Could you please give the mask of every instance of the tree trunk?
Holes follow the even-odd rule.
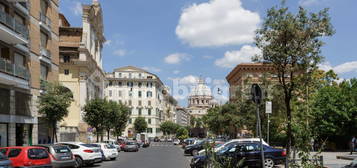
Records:
[[[107,139],[109,142],[110,138],[110,129],[108,129],[107,132]]]
[[[285,102],[287,113],[287,118],[288,122],[287,127],[287,133],[288,139],[286,148],[286,152],[287,156],[286,158],[287,162],[289,161],[291,152],[292,138],[292,127],[291,123],[292,119],[291,112],[290,100],[291,100],[289,95],[285,95]],[[290,164],[286,163],[286,168],[290,167],[289,166],[289,165]]]

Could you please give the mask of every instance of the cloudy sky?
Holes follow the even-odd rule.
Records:
[[[115,68],[130,65],[140,67],[158,75],[167,86],[174,88],[176,80],[180,84],[193,84],[198,76],[204,77],[211,88],[213,93],[217,98],[217,88],[223,88],[223,94],[220,98],[224,100],[227,96],[225,77],[237,64],[244,62],[250,62],[252,56],[261,52],[253,45],[254,31],[260,26],[268,8],[279,4],[280,0],[99,0],[103,7],[105,35],[107,40],[103,52],[104,58],[103,63],[105,72],[110,72]],[[330,8],[332,23],[336,30],[336,35],[325,39],[326,45],[322,48],[325,61],[320,67],[324,69],[334,69],[342,79],[357,77],[357,48],[356,44],[357,34],[357,9],[357,0],[286,0],[291,11],[296,12],[298,6],[302,6],[313,12],[326,8]],[[60,10],[67,18],[73,26],[81,26],[81,4],[89,4],[92,0],[61,0]],[[186,105],[185,96],[177,96],[181,105]]]

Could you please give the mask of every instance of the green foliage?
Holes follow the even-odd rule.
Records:
[[[140,133],[145,132],[148,126],[147,121],[146,123],[145,118],[141,117],[137,117],[139,118],[136,118],[134,124],[134,128],[136,132],[136,133]]]
[[[116,136],[121,136],[121,135],[125,128],[130,116],[129,114],[130,110],[129,107],[126,106],[120,103],[121,104],[118,104],[120,110],[120,114],[118,115],[116,120],[113,125],[113,134]]]
[[[187,129],[183,127],[179,127],[181,128],[178,128],[176,134],[176,138],[180,139],[181,141],[189,137],[189,133]]]
[[[63,120],[68,114],[68,108],[73,100],[73,95],[71,91],[67,88],[57,83],[46,83],[46,90],[44,93],[39,96],[38,105],[38,112],[46,119],[53,131],[52,140],[56,135],[56,128],[57,122],[59,122]]]
[[[164,135],[173,134],[181,127],[179,125],[171,121],[166,121],[160,124],[160,128]]]
[[[297,14],[292,14],[284,4],[280,7],[273,7],[267,11],[267,16],[262,24],[262,28],[257,31],[256,44],[263,52],[263,56],[257,60],[264,62],[271,63],[276,69],[280,84],[284,93],[284,101],[286,109],[286,114],[287,134],[288,138],[287,145],[287,155],[290,156],[290,150],[293,140],[293,136],[292,127],[293,123],[292,105],[292,101],[295,96],[294,94],[298,91],[298,87],[310,81],[312,72],[317,69],[317,64],[320,63],[323,58],[321,54],[321,46],[324,44],[321,37],[334,35],[334,31],[330,22],[330,18],[328,14],[328,9],[325,9],[317,13],[308,14],[306,10],[300,7]]]
[[[96,98],[89,101],[84,107],[84,111],[85,113],[83,118],[86,123],[95,129],[97,136],[97,143],[99,140],[99,136],[105,128],[106,117],[109,116],[105,113],[108,111],[107,101],[104,99],[100,99]]]

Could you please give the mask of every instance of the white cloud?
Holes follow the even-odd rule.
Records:
[[[300,0],[299,3],[300,6],[308,6],[317,5],[319,2],[319,0]]]
[[[254,42],[255,32],[260,21],[259,14],[243,8],[242,5],[241,0],[210,0],[209,2],[198,4],[194,4],[184,9],[182,13],[178,24],[176,28],[176,35],[186,43],[194,47],[220,46],[231,45],[236,45]]]
[[[128,52],[124,49],[119,49],[115,50],[113,54],[120,57],[125,56],[127,53]]]
[[[175,78],[168,78],[171,80],[175,81],[179,84],[180,84],[187,85],[185,84],[192,85],[197,84],[199,77],[192,75],[187,75],[187,76]]]
[[[148,71],[151,72],[161,72],[161,69],[154,67],[142,67],[143,69]]]
[[[325,62],[319,65],[319,68],[325,71],[331,70],[332,69],[335,73],[340,74],[348,73],[352,72],[356,72],[357,74],[357,61],[350,61],[352,62],[348,62],[335,66],[334,68],[329,62]]]
[[[164,60],[166,63],[171,64],[178,64],[182,62],[183,60],[186,61],[190,60],[190,58],[187,54],[181,53],[175,53],[171,54],[165,57]]]
[[[227,68],[231,68],[237,65],[238,64],[246,62],[251,62],[252,57],[256,55],[260,55],[261,54],[261,50],[259,48],[248,45],[244,45],[240,50],[232,51],[227,51],[224,56],[223,58],[218,59],[215,61],[215,65],[220,67]]]
[[[71,10],[76,16],[81,16],[82,14],[82,6],[81,2],[74,2],[72,7]]]
[[[174,69],[173,74],[179,74],[181,72],[179,70],[175,70]]]
[[[112,42],[111,40],[106,40],[104,44],[106,46],[110,46]]]

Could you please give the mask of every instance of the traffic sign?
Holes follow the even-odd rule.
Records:
[[[267,114],[271,114],[272,112],[272,102],[271,101],[267,101],[266,104],[266,112]]]

